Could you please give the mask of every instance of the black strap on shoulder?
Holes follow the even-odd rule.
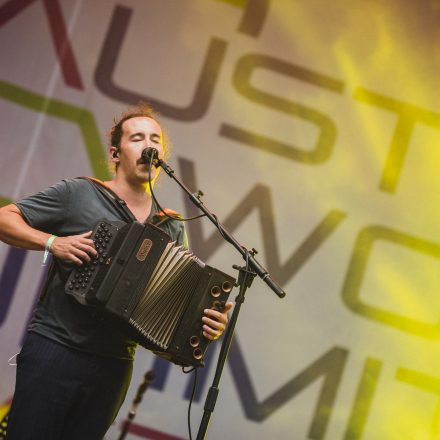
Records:
[[[133,214],[128,208],[125,201],[119,197],[116,193],[101,182],[97,179],[92,178],[88,177],[78,177],[79,179],[83,179],[89,181],[101,194],[105,196],[107,200],[109,200],[118,211],[124,218],[128,222],[132,222],[137,221]]]

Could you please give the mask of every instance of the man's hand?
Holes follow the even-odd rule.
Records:
[[[56,257],[63,260],[67,260],[72,262],[79,266],[83,264],[83,262],[90,262],[92,257],[96,256],[97,252],[94,246],[93,240],[89,239],[93,231],[90,231],[82,234],[64,237],[57,237],[53,242],[50,249],[51,253]]]
[[[227,312],[232,309],[233,303],[228,301],[225,305],[223,313],[213,309],[205,309],[204,311],[205,315],[202,319],[203,324],[203,334],[207,339],[214,340],[218,339],[223,333],[226,327],[228,321],[228,317]]]

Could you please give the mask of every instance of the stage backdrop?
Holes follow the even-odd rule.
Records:
[[[89,175],[107,179],[107,134],[114,116],[140,100],[150,101],[161,114],[172,141],[171,165],[192,190],[203,189],[205,201],[243,245],[258,249],[258,257],[288,293],[281,300],[258,278],[247,295],[221,383],[221,392],[208,434],[208,439],[440,439],[440,264],[440,172],[440,1],[282,0],[4,0],[0,2],[0,196],[2,205],[23,198],[64,178]],[[140,406],[128,438],[187,439],[186,416],[192,377],[139,348],[129,395],[106,439],[116,439],[142,377],[149,368],[156,369],[156,380]],[[0,245],[0,401],[4,413],[13,392],[15,369],[7,360],[19,350],[44,272],[41,254]],[[205,219],[188,224],[191,248],[201,258],[231,274],[241,259]],[[164,175],[158,184],[159,201],[190,216],[194,212],[177,185]],[[193,432],[198,426],[218,351],[218,342],[201,376],[192,410]]]

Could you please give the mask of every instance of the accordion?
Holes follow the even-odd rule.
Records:
[[[175,244],[167,234],[157,227],[150,224],[113,222],[101,219],[93,231],[92,236],[98,255],[90,262],[73,270],[65,284],[65,292],[83,304],[96,306],[117,317],[132,338],[142,346],[176,364],[187,366],[201,366],[209,340],[202,335],[202,319],[204,308],[211,308],[222,311],[235,282],[234,278],[202,262],[192,253]]]

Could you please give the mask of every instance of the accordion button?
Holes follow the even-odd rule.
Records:
[[[222,284],[222,289],[225,293],[229,293],[232,289],[232,287],[233,287],[231,283],[227,281],[224,281]]]
[[[194,348],[199,346],[200,342],[200,338],[194,335],[189,338],[189,344]]]
[[[223,301],[215,300],[213,303],[211,308],[214,310],[218,311],[223,312],[225,307],[225,302]]]
[[[211,294],[213,297],[217,297],[220,296],[221,291],[219,286],[215,285],[213,286],[212,286],[211,290]]]
[[[203,355],[203,353],[201,349],[199,348],[195,348],[193,351],[193,357],[197,360],[198,360],[202,359]]]

